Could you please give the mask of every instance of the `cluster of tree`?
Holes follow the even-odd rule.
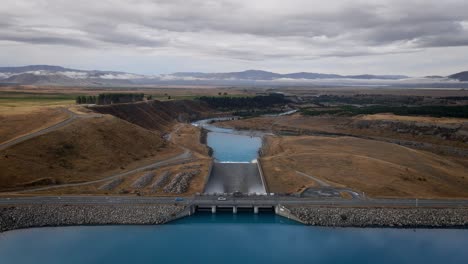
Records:
[[[76,99],[76,103],[79,104],[96,104],[97,98],[96,96],[78,96]]]
[[[459,101],[463,101],[468,100],[468,96],[451,96],[447,97],[440,97],[440,99],[452,100]]]
[[[345,115],[351,116],[355,115],[366,114],[391,113],[397,115],[420,116],[447,117],[468,118],[468,106],[418,106],[414,107],[402,106],[397,107],[387,106],[373,106],[363,107],[344,106],[328,110],[324,110],[304,109],[300,111],[306,115],[320,115],[324,114]]]
[[[244,109],[265,108],[285,104],[289,102],[282,94],[271,94],[263,96],[243,97],[230,97],[226,96],[222,97],[214,97],[204,96],[197,98],[197,99],[206,103],[212,107],[220,109],[225,109],[229,110],[236,109]]]
[[[103,93],[105,94],[100,94],[96,97],[97,96],[78,96],[76,99],[76,103],[79,104],[99,104],[101,105],[119,103],[126,103],[139,101],[143,101],[144,99],[144,94],[142,93]]]
[[[255,109],[251,109],[249,110],[242,110],[233,112],[234,117],[235,116],[246,117],[255,117],[263,115],[265,115],[279,114],[285,111],[282,110],[280,109],[267,109],[261,110]]]
[[[389,105],[416,104],[423,101],[425,97],[419,96],[410,96],[388,95],[384,95],[362,94],[357,94],[352,96],[336,95],[323,95],[313,98],[312,102],[317,104],[326,103],[332,103],[355,104],[376,104]]]

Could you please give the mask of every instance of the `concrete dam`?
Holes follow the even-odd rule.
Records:
[[[223,194],[225,193],[230,194],[238,192],[245,194],[266,194],[267,192],[264,182],[260,164],[258,163],[222,163],[214,162],[212,166],[208,181],[205,187],[204,194]]]

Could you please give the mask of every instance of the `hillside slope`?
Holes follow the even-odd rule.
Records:
[[[452,79],[456,79],[460,81],[468,81],[468,71],[464,71],[464,72],[457,73],[449,76],[448,77]]]
[[[359,191],[363,191],[368,195],[374,197],[400,197],[443,198],[468,197],[468,178],[466,174],[468,164],[459,160],[384,142],[347,137],[299,136],[295,137],[268,137],[264,152],[265,156],[261,158],[266,180],[271,191],[279,193],[286,192],[293,192],[310,183],[310,179],[297,175],[296,170],[319,178],[337,186],[345,186]]]
[[[152,161],[161,159],[168,155],[172,155],[182,152],[179,148],[169,147],[165,148],[166,143],[159,132],[150,131],[109,115],[98,118],[80,119],[65,127],[41,136],[20,143],[0,152],[0,190],[28,187],[32,186],[79,182],[99,179],[110,174],[117,173]]]
[[[204,118],[210,116],[213,111],[207,105],[197,101],[188,100],[174,101],[159,101],[155,100],[151,101],[127,104],[121,104],[97,106],[90,107],[90,109],[96,112],[104,114],[109,114],[117,117],[147,129],[168,132],[172,126],[177,121],[189,121]]]

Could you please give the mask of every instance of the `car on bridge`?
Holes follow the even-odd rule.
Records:
[[[175,197],[175,202],[180,202],[184,200],[183,198],[177,197],[176,199]]]
[[[228,200],[224,197],[218,197],[217,200],[220,201],[225,201]]]

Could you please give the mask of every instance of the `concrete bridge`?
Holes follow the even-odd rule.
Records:
[[[224,212],[231,211],[235,214],[239,211],[248,211],[257,214],[261,211],[267,211],[271,212],[273,211],[277,212],[280,206],[277,201],[269,200],[260,200],[240,199],[218,200],[206,200],[196,199],[189,205],[193,213],[197,211],[210,211],[213,213],[220,211]],[[225,199],[225,197],[221,197]]]
[[[237,205],[231,204],[233,205],[222,204],[224,205],[192,205],[191,209],[193,213],[203,211],[211,211],[211,213],[216,213],[220,211],[223,212],[231,212],[231,210],[233,214],[237,214],[239,210],[240,211],[245,211],[252,212],[257,215],[260,211],[276,212],[279,210],[279,206],[257,205]]]

